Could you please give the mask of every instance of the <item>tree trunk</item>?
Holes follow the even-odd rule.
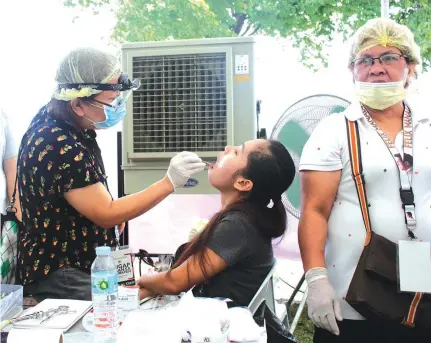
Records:
[[[237,34],[235,35],[239,35],[241,31],[244,24],[246,18],[246,14],[244,13],[234,13],[233,16],[236,20],[236,25],[230,28]]]
[[[258,33],[261,27],[260,24],[257,24],[257,25],[253,31],[250,35],[252,36]]]

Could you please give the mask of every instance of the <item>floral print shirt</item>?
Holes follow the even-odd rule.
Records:
[[[23,285],[45,278],[51,273],[67,265],[79,268],[88,272],[95,257],[95,248],[102,245],[115,246],[114,230],[99,227],[76,211],[64,198],[64,194],[70,190],[101,182],[107,187],[106,178],[99,148],[95,139],[96,135],[93,130],[81,131],[71,124],[52,115],[44,106],[33,120],[22,140],[19,153],[18,168],[19,188],[24,230],[20,235],[19,251],[18,255],[20,279]]]

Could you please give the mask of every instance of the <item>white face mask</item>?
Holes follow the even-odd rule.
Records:
[[[405,80],[397,82],[375,83],[355,81],[355,94],[358,101],[371,108],[379,110],[383,110],[403,100],[407,97],[407,91],[405,88]]]

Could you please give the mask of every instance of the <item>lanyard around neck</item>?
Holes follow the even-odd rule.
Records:
[[[362,105],[362,110],[365,117],[369,123],[378,134],[386,145],[392,156],[399,170],[400,182],[400,195],[405,215],[405,221],[409,237],[415,239],[414,231],[416,226],[414,195],[411,182],[413,163],[413,132],[412,117],[409,109],[405,104],[404,108],[403,119],[403,151],[401,152],[397,149],[394,142],[379,128],[366,109]]]

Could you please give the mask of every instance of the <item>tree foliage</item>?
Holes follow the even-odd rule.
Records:
[[[318,61],[326,63],[327,57],[325,48],[335,35],[342,35],[346,40],[359,27],[372,18],[380,16],[380,0],[229,0],[65,0],[64,4],[69,7],[79,7],[92,10],[96,13],[103,7],[110,7],[116,12],[117,22],[113,34],[113,39],[119,42],[129,42],[174,39],[201,38],[262,34],[292,38],[295,46],[300,48],[302,59],[305,64],[312,66]],[[431,0],[391,0],[390,16],[400,23],[407,25],[414,33],[422,52],[426,66],[430,66],[431,56]]]

